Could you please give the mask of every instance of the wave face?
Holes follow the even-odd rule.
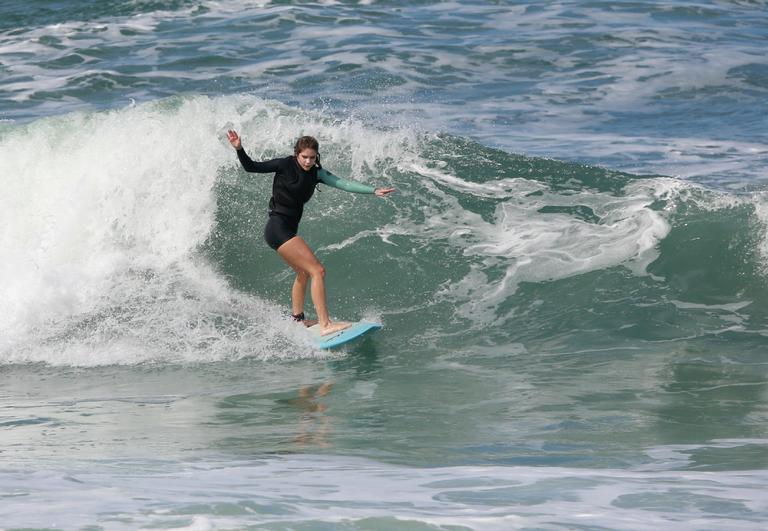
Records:
[[[12,176],[3,198],[3,362],[136,363],[152,358],[205,360],[234,356],[273,356],[297,340],[282,323],[291,279],[282,264],[260,240],[271,178],[243,173],[221,135],[228,126],[239,129],[253,158],[279,157],[290,150],[287,140],[309,131],[321,138],[324,163],[338,173],[365,182],[395,186],[399,192],[389,201],[321,188],[307,210],[301,229],[326,264],[335,314],[353,317],[368,315],[383,318],[394,327],[393,340],[407,344],[431,338],[438,344],[474,344],[480,339],[498,344],[563,341],[562,348],[586,348],[601,335],[600,344],[733,335],[754,341],[764,337],[764,205],[761,195],[734,195],[663,177],[639,177],[592,167],[512,155],[449,135],[425,135],[406,129],[373,129],[355,120],[341,122],[253,96],[173,99],[106,112],[78,113],[38,121],[5,132],[0,143],[2,174]]]
[[[355,529],[407,519],[423,527],[450,521],[477,528],[507,528],[511,522],[571,527],[585,521],[619,528],[647,512],[656,524],[717,518],[747,530],[763,519],[766,384],[765,207],[762,195],[718,192],[668,177],[638,176],[582,165],[508,154],[460,137],[370,126],[355,120],[344,121],[251,96],[194,96],[106,111],[68,114],[6,129],[0,137],[0,174],[12,176],[1,199],[0,365],[7,436],[0,483],[16,495],[2,517],[23,527],[48,525],[38,508],[54,497],[67,500],[98,492],[86,509],[107,526],[117,505],[126,528],[139,525],[238,526],[257,523],[322,525],[339,521],[321,510],[315,480]],[[332,314],[382,320],[386,327],[370,340],[331,354],[316,351],[286,315],[292,275],[261,237],[272,176],[244,173],[223,136],[229,126],[240,131],[254,159],[284,155],[295,137],[310,131],[319,137],[325,167],[363,182],[398,188],[387,200],[322,187],[309,204],[300,230],[326,266]],[[381,506],[386,478],[411,490]],[[108,485],[136,503],[122,504],[93,485]],[[56,514],[71,525],[83,525],[83,512]],[[203,495],[198,490],[201,480],[222,487]],[[295,493],[288,504],[278,489]]]

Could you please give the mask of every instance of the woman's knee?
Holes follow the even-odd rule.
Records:
[[[319,262],[315,262],[317,263],[311,265],[308,269],[309,275],[313,278],[324,278],[325,274],[325,267]]]

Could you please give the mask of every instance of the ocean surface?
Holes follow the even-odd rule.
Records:
[[[765,529],[768,514],[768,3],[763,0],[639,1],[428,1],[3,0],[0,4],[0,529],[379,530],[547,529],[730,530]],[[398,191],[384,199],[321,187],[307,207],[300,231],[326,267],[330,311],[338,319],[380,319],[385,329],[340,351],[317,351],[302,328],[286,319],[293,274],[261,239],[272,176],[243,173],[223,134],[237,128],[253,159],[285,156],[302,133],[319,137],[324,166],[340,176]]]

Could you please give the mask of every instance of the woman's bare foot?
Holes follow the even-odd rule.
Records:
[[[318,322],[317,320],[305,319],[306,320],[302,321],[304,325],[308,328],[313,326],[317,324]]]
[[[343,330],[352,326],[352,323],[348,322],[329,322],[327,326],[323,327],[322,324],[320,330],[320,335],[323,336],[336,332]]]

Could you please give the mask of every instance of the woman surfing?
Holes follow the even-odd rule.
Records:
[[[296,141],[293,155],[261,162],[254,161],[246,154],[239,136],[234,130],[228,130],[228,140],[236,151],[239,160],[246,172],[265,173],[274,173],[272,196],[269,202],[269,215],[264,231],[264,239],[291,267],[297,274],[292,289],[292,315],[295,321],[304,321],[304,304],[307,285],[311,278],[311,296],[317,315],[321,335],[327,335],[347,328],[352,324],[347,322],[331,322],[327,307],[324,280],[325,270],[305,241],[297,234],[305,203],[312,197],[317,184],[321,183],[350,192],[372,194],[383,197],[393,192],[395,188],[374,188],[363,184],[342,179],[323,169],[320,164],[318,140],[310,136],[303,136]]]

